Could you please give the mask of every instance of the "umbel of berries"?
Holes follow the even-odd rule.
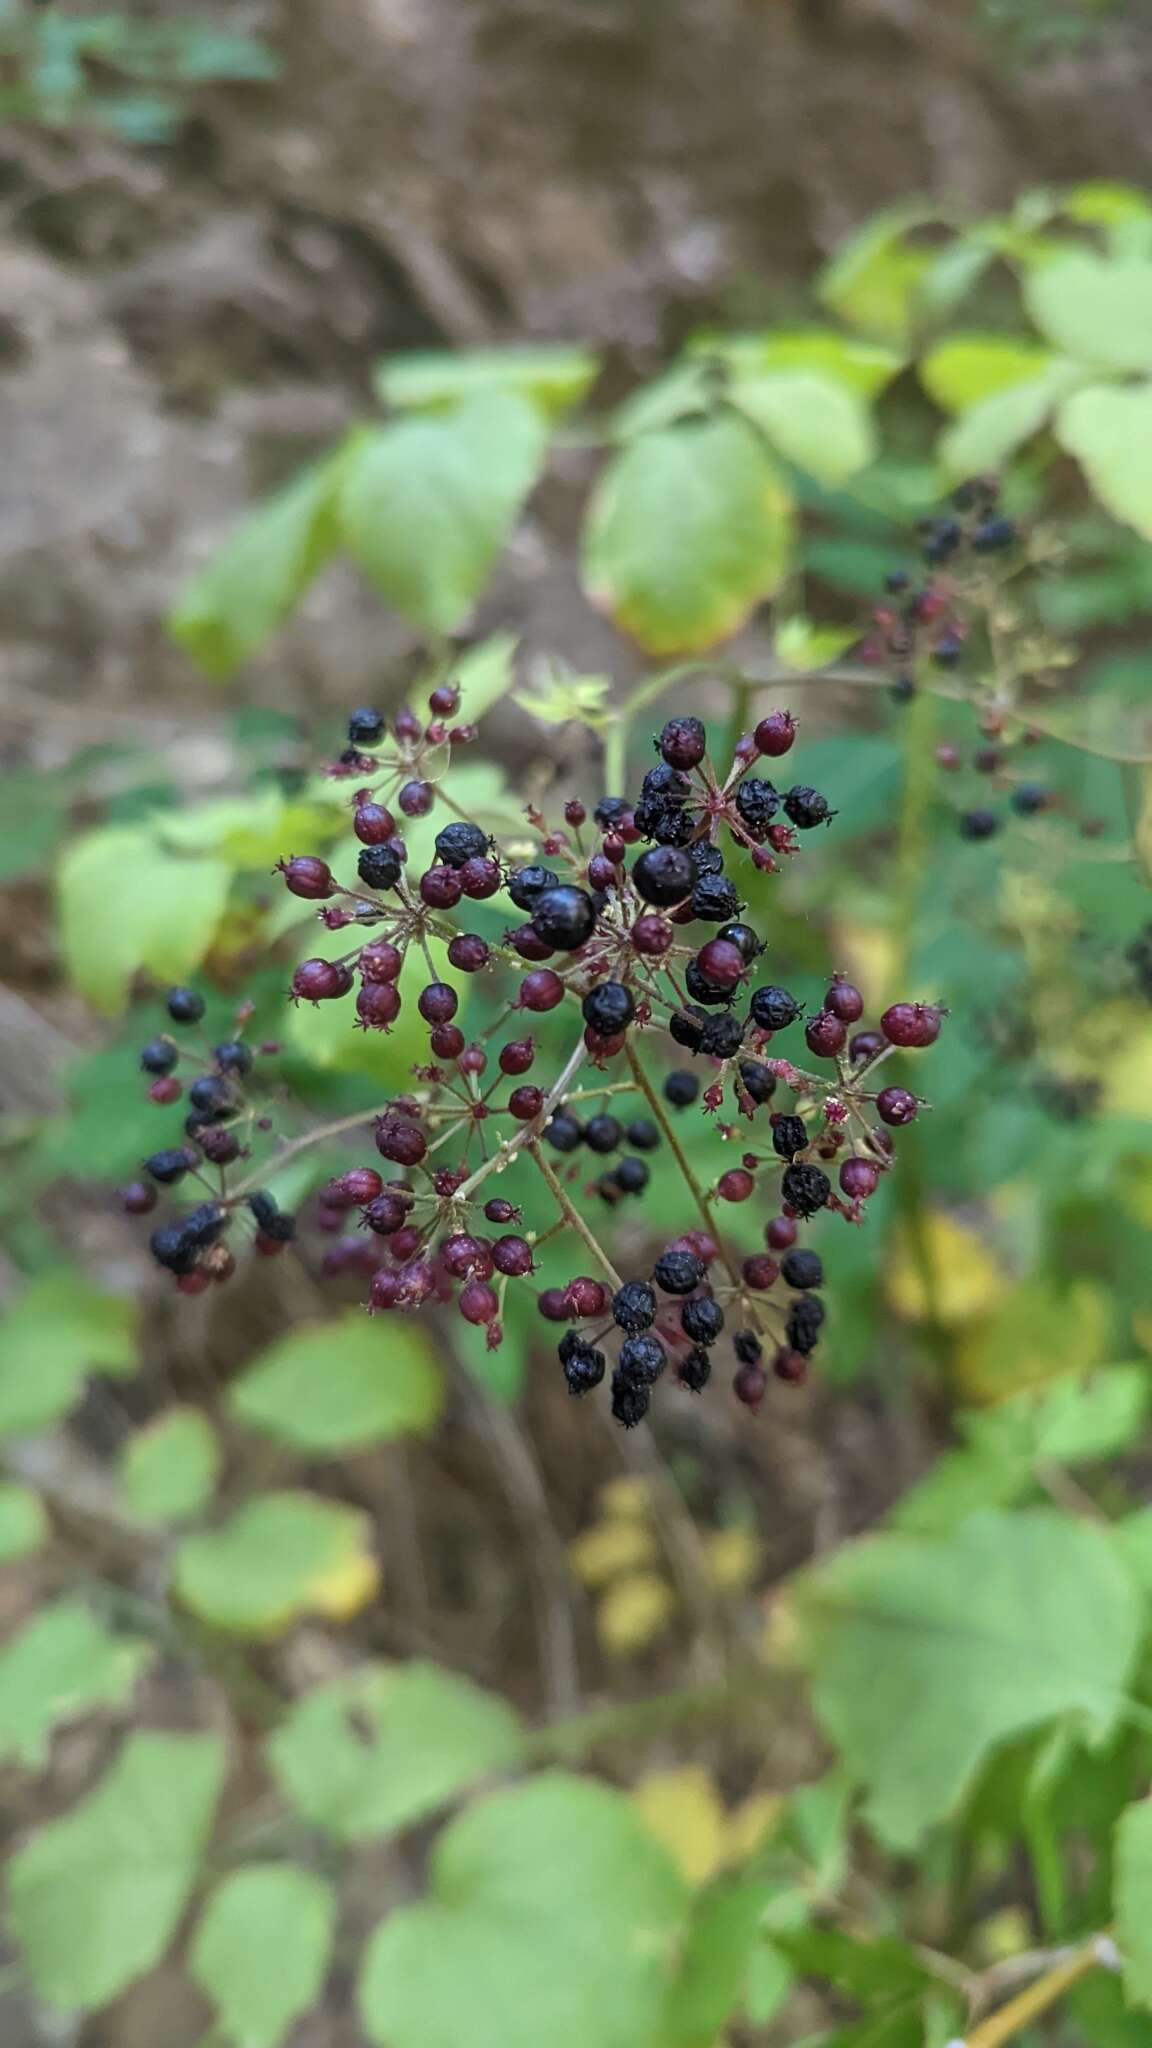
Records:
[[[133,1064],[157,1119],[156,1134],[120,1197],[123,1213],[148,1218],[150,1254],[167,1284],[190,1296],[226,1281],[244,1255],[291,1260],[360,1300],[371,1314],[456,1318],[459,1335],[494,1350],[526,1307],[537,1316],[566,1396],[603,1402],[623,1428],[725,1383],[749,1417],[762,1408],[773,1384],[798,1386],[835,1322],[812,1232],[861,1221],[921,1103],[907,1068],[938,1036],[945,1012],[936,1001],[902,1000],[870,1019],[864,993],[831,962],[823,999],[807,1008],[792,986],[791,963],[749,919],[765,878],[837,816],[831,797],[806,781],[792,714],[771,707],[723,759],[695,711],[675,711],[654,736],[656,758],[621,792],[561,790],[503,832],[458,798],[452,763],[474,736],[464,692],[446,674],[419,705],[356,709],[327,772],[333,784],[331,828],[320,845],[287,850],[277,868],[297,946],[284,995],[392,1040],[393,1090],[371,1110],[304,1122],[242,1003],[218,1027],[200,990],[171,989]],[[314,1145],[334,1153],[327,1180],[295,1215],[277,1199],[280,1160]],[[728,1148],[711,1186],[701,1138],[711,1129]]]

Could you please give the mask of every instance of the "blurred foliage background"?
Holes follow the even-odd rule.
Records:
[[[212,10],[21,7],[0,8],[0,931],[0,1457],[0,1812],[12,1852],[0,2018],[14,2046],[500,2048],[549,2036],[587,2048],[707,2048],[710,2042],[945,2048],[1075,1942],[1116,1928],[1127,1973],[1097,1970],[1012,2039],[1135,2048],[1151,2028],[1147,1465],[1151,1068],[1147,624],[1152,605],[1152,227],[1146,118],[1152,43],[1139,8],[857,1],[652,7],[643,0],[425,0]],[[161,1288],[110,1191],[158,1140],[135,1061],[166,979],[197,976],[215,1036],[250,994],[285,1097],[332,1117],[373,1106],[405,1077],[413,1042],[355,1040],[337,1017],[285,1009],[290,962],[316,944],[269,884],[273,859],[336,834],[311,772],[353,702],[391,702],[443,663],[489,713],[460,800],[512,831],[526,790],[597,793],[628,702],[637,758],[666,704],[726,722],[786,700],[803,723],[798,762],[841,814],[781,882],[746,877],[755,918],[806,1000],[843,967],[880,1003],[910,984],[954,1013],[918,1081],[932,1101],[860,1231],[825,1230],[831,1323],[820,1374],[749,1419],[719,1388],[627,1439],[567,1400],[527,1308],[491,1359],[460,1328],[368,1324],[354,1284],[320,1287],[310,1257],[275,1262],[193,1302]],[[1029,543],[1010,674],[987,648],[952,673],[827,681],[957,477],[995,467]],[[1006,691],[1008,764],[980,773],[981,719]],[[679,1219],[672,1189],[627,1225],[638,1245]],[[339,1152],[279,1179],[281,1200],[305,1204]],[[1025,772],[1052,800],[1031,818],[1008,801]],[[996,838],[964,840],[960,813],[993,806]]]

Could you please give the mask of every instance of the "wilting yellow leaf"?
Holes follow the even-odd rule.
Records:
[[[650,1833],[666,1848],[687,1882],[698,1886],[714,1876],[727,1860],[727,1815],[709,1774],[699,1766],[687,1765],[649,1773],[635,1788],[632,1796]]]
[[[654,1537],[643,1522],[610,1520],[594,1524],[569,1545],[569,1559],[575,1575],[586,1585],[593,1587],[603,1585],[614,1577],[646,1567],[652,1561],[655,1551]]]
[[[922,1215],[919,1239],[914,1243],[907,1232],[900,1233],[887,1266],[887,1293],[894,1312],[912,1322],[931,1318],[949,1327],[964,1324],[988,1312],[1006,1292],[1008,1278],[977,1233],[942,1211],[928,1211]]]
[[[352,1556],[309,1581],[307,1591],[312,1611],[337,1619],[346,1618],[356,1613],[374,1596],[379,1584],[379,1566],[371,1555],[365,1553]]]
[[[757,1576],[761,1563],[761,1544],[754,1531],[743,1527],[733,1527],[709,1533],[704,1540],[705,1558],[709,1573],[718,1589],[737,1592],[750,1585]]]
[[[640,1571],[616,1579],[603,1594],[597,1610],[597,1629],[603,1646],[609,1654],[623,1656],[639,1652],[653,1642],[668,1624],[674,1607],[673,1595],[667,1583],[655,1573]]]
[[[618,1518],[642,1517],[648,1515],[650,1504],[650,1489],[648,1481],[640,1476],[622,1475],[605,1482],[598,1490],[599,1513],[604,1518]]]
[[[1106,1291],[1088,1280],[1078,1280],[1066,1289],[1028,1281],[1009,1292],[982,1323],[964,1332],[953,1355],[953,1377],[967,1400],[991,1403],[1025,1387],[1041,1384],[1070,1369],[1084,1371],[1102,1362],[1111,1338],[1112,1315]]]

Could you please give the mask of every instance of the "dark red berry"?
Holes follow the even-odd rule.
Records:
[[[564,998],[564,984],[555,972],[547,968],[537,968],[525,975],[521,984],[516,1007],[536,1013],[552,1011]]]
[[[494,1262],[491,1249],[485,1242],[467,1233],[458,1233],[448,1237],[440,1247],[440,1256],[447,1271],[455,1278],[488,1277],[492,1271]]]
[[[430,1050],[437,1060],[456,1060],[465,1049],[466,1043],[464,1034],[457,1025],[451,1023],[435,1026],[431,1032],[429,1040]]]
[[[183,1091],[179,1080],[173,1075],[159,1076],[150,1086],[147,1092],[148,1098],[152,1103],[162,1106],[167,1106],[180,1099]]]
[[[414,1166],[423,1159],[427,1151],[427,1140],[417,1125],[389,1116],[384,1116],[377,1121],[375,1132],[375,1144],[382,1157],[402,1166]]]
[[[781,1348],[775,1355],[772,1362],[772,1370],[775,1377],[783,1383],[796,1385],[803,1384],[807,1379],[810,1371],[808,1359],[795,1350]]]
[[[910,1091],[902,1087],[894,1085],[881,1090],[876,1099],[876,1110],[884,1123],[895,1126],[907,1125],[915,1119],[919,1108],[918,1098]]]
[[[772,1286],[778,1276],[779,1269],[776,1261],[766,1254],[752,1254],[744,1260],[742,1267],[742,1276],[746,1285],[756,1291],[766,1290]]]
[[[790,711],[775,711],[759,722],[754,731],[753,736],[758,753],[770,757],[779,757],[791,750],[796,734],[796,725]]]
[[[736,946],[718,937],[707,942],[696,957],[695,964],[700,974],[718,989],[729,990],[737,985],[745,971],[745,964],[742,954]]]
[[[847,1033],[845,1024],[829,1010],[822,1010],[807,1020],[804,1033],[806,1044],[812,1053],[821,1057],[832,1057],[842,1049],[846,1041]]]
[[[386,1188],[364,1206],[363,1220],[368,1229],[376,1235],[390,1237],[404,1226],[411,1200],[395,1188]]]
[[[290,994],[296,1000],[306,1000],[314,1003],[339,997],[345,991],[339,967],[336,963],[320,958],[311,958],[299,963],[293,975]]]
[[[455,990],[449,984],[434,982],[425,986],[418,998],[418,1009],[425,1021],[434,1024],[449,1023],[458,1010],[458,998]]]
[[[848,1158],[840,1168],[839,1183],[844,1194],[853,1200],[865,1199],[874,1192],[879,1178],[879,1169],[870,1162],[861,1158]]]
[[[761,1405],[767,1386],[767,1376],[762,1366],[755,1362],[745,1362],[738,1368],[733,1381],[733,1391],[737,1399],[754,1413]]]
[[[633,947],[639,954],[656,957],[665,954],[673,942],[674,934],[672,925],[664,918],[652,913],[646,913],[637,918],[631,929],[630,936]]]
[[[418,887],[421,899],[429,908],[445,910],[452,908],[460,901],[463,891],[460,875],[456,870],[439,864],[430,868],[421,876]]]
[[[511,935],[511,943],[515,951],[523,958],[531,962],[539,962],[552,958],[555,949],[542,935],[533,923],[529,922],[516,929]]]
[[[736,1203],[742,1202],[750,1198],[755,1188],[755,1183],[752,1173],[743,1167],[729,1169],[720,1176],[716,1186],[716,1193],[721,1199]]]
[[[210,1163],[217,1165],[227,1165],[239,1157],[241,1150],[240,1140],[233,1129],[217,1125],[204,1128],[199,1132],[197,1141],[204,1156]]]
[[[498,863],[490,857],[475,857],[466,861],[458,870],[464,894],[472,900],[485,900],[496,894],[502,886],[502,874]]]
[[[395,946],[384,940],[378,939],[367,942],[361,950],[358,961],[359,969],[364,981],[383,982],[394,982],[402,971],[404,956]]]
[[[670,719],[665,725],[657,742],[658,749],[665,763],[679,770],[689,770],[703,760],[707,747],[707,734],[703,724],[696,716],[686,715]]]
[[[127,1214],[140,1215],[149,1213],[155,1206],[158,1199],[156,1187],[137,1180],[126,1185],[118,1191],[118,1199],[121,1207]]]
[[[605,891],[616,886],[616,869],[612,861],[605,854],[596,854],[589,860],[587,874],[588,883],[591,888],[598,891]]]
[[[573,1317],[585,1319],[602,1316],[608,1308],[608,1292],[602,1282],[590,1276],[577,1276],[566,1286],[565,1293]]]
[[[794,1244],[797,1236],[797,1224],[793,1218],[781,1216],[771,1220],[765,1229],[765,1240],[771,1250],[785,1250]]]
[[[544,1093],[540,1088],[527,1084],[512,1091],[507,1106],[510,1113],[519,1121],[529,1122],[540,1114],[544,1103]]]
[[[330,868],[322,858],[311,856],[295,856],[278,863],[278,871],[282,873],[289,891],[300,898],[314,900],[330,897],[335,891],[336,884]]]
[[[320,1198],[334,1206],[360,1206],[370,1203],[382,1193],[384,1185],[381,1175],[372,1167],[359,1167],[348,1170],[327,1185]]]
[[[569,1322],[572,1318],[569,1301],[565,1290],[553,1287],[545,1290],[537,1298],[537,1308],[543,1318],[555,1322]]]
[[[831,983],[824,1000],[824,1009],[846,1024],[856,1023],[864,1012],[864,999],[859,989],[845,980],[838,978]]]
[[[509,1277],[524,1277],[533,1270],[534,1261],[531,1247],[525,1239],[511,1235],[498,1238],[492,1247],[492,1260],[497,1272]]]
[[[484,1214],[488,1221],[498,1225],[505,1225],[518,1219],[520,1211],[505,1198],[491,1197],[485,1205]]]
[[[524,1073],[530,1069],[534,1061],[536,1049],[534,1042],[530,1037],[507,1042],[501,1049],[499,1055],[499,1064],[501,1071],[510,1076],[516,1076]]]
[[[870,1059],[886,1049],[888,1042],[881,1032],[866,1030],[853,1035],[849,1044],[849,1055],[855,1065]]]
[[[356,837],[363,845],[379,845],[394,837],[397,829],[395,821],[390,811],[384,806],[371,800],[357,806],[353,820],[353,829]]]
[[[450,717],[458,710],[460,702],[460,689],[456,683],[447,683],[436,686],[430,693],[428,701],[430,709],[439,717]]]
[[[362,983],[356,997],[355,1007],[359,1024],[366,1030],[388,1029],[398,1016],[401,1008],[400,992],[392,982],[367,981]]]
[[[422,1233],[416,1225],[404,1225],[392,1234],[391,1247],[396,1258],[409,1261],[419,1249],[422,1242]]]
[[[943,1013],[939,1007],[927,1004],[902,1002],[890,1006],[883,1014],[880,1020],[881,1029],[889,1043],[904,1048],[924,1048],[934,1043],[939,1034]]]
[[[462,972],[475,973],[487,965],[491,952],[486,941],[477,934],[463,933],[453,938],[448,947],[447,954],[450,964]]]
[[[479,1075],[485,1071],[488,1063],[487,1055],[481,1046],[474,1044],[465,1047],[458,1057],[459,1070],[465,1074]]]

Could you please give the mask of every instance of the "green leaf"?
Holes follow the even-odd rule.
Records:
[[[192,1976],[215,2005],[222,2028],[237,2048],[273,2048],[320,1996],[328,1964],[336,1904],[330,1885],[311,1872],[286,1863],[245,1866],[225,1877],[209,1896],[196,1931],[190,1957]]]
[[[0,1756],[13,1756],[34,1769],[47,1761],[49,1736],[56,1726],[98,1707],[119,1705],[130,1696],[146,1653],[142,1646],[115,1638],[80,1601],[63,1600],[39,1613],[0,1650]]]
[[[378,393],[385,402],[398,408],[437,410],[454,407],[477,394],[509,393],[529,401],[551,419],[562,415],[585,397],[599,371],[599,358],[589,350],[576,346],[542,344],[467,352],[429,351],[391,357],[380,365],[375,378]]]
[[[445,415],[408,417],[365,436],[346,469],[340,499],[341,526],[351,554],[392,605],[414,623],[436,633],[457,629],[481,592],[505,544],[543,460],[546,434],[538,411],[523,398],[497,391],[473,398]]]
[[[0,776],[0,881],[4,882],[36,873],[54,860],[60,841],[66,798],[59,776],[29,771]]]
[[[934,220],[935,214],[914,202],[889,208],[877,214],[843,245],[821,276],[819,288],[820,301],[848,323],[880,341],[898,345],[909,341],[915,329],[919,286],[936,259],[935,251],[911,246],[905,239],[908,230]]]
[[[1036,325],[1054,347],[1084,363],[1128,371],[1152,368],[1152,263],[1135,259],[1119,260],[1079,250],[1031,270],[1023,282],[1025,304]]]
[[[843,483],[872,460],[876,452],[876,440],[870,410],[858,394],[817,371],[798,370],[742,374],[732,383],[732,402],[764,432],[780,455],[828,486]]]
[[[213,858],[179,858],[165,852],[147,830],[109,826],[77,839],[64,855],[57,874],[61,944],[68,973],[82,994],[101,1010],[113,1015],[123,1008],[133,976],[145,967],[160,981],[181,981],[200,965],[210,947],[226,907],[231,871],[227,863]]]
[[[1126,1809],[1116,1828],[1114,1895],[1118,1943],[1123,1960],[1125,1990],[1130,2001],[1145,2008],[1152,2008],[1152,1801],[1144,1800]]]
[[[30,1489],[14,1483],[0,1483],[0,1565],[34,1553],[46,1539],[48,1532],[47,1517],[39,1495]]]
[[[1129,523],[1146,538],[1152,538],[1152,384],[1122,389],[1096,384],[1073,393],[1063,404],[1055,422],[1055,435],[1061,446],[1079,461],[1098,500],[1116,517]]]
[[[623,1796],[603,1786],[558,1774],[484,1799],[446,1829],[434,1847],[431,1899],[395,1913],[374,1933],[359,1986],[363,2021],[370,2038],[394,2048],[572,2048],[641,2048],[654,2034],[663,2001],[668,1953],[681,1927],[684,1891],[674,1869]]]
[[[246,1504],[219,1528],[185,1538],[176,1556],[173,1584],[178,1597],[194,1612],[220,1629],[256,1637],[271,1637],[286,1630],[301,1614],[319,1614],[342,1618],[358,1610],[375,1590],[378,1574],[370,1549],[370,1522],[364,1513],[304,1492],[281,1491],[264,1494]]]
[[[354,1309],[337,1321],[300,1326],[261,1356],[232,1390],[229,1406],[239,1420],[295,1447],[330,1455],[368,1446],[411,1432],[426,1433],[437,1419],[442,1395],[440,1375],[426,1338],[414,1327],[399,1322],[387,1328]]]
[[[1090,179],[1060,193],[1060,211],[1069,218],[1087,223],[1109,226],[1132,220],[1147,220],[1152,218],[1152,205],[1146,192],[1139,188],[1116,181]]]
[[[514,700],[518,706],[543,723],[557,725],[573,722],[583,723],[594,731],[603,730],[613,716],[609,702],[613,686],[611,676],[579,676],[571,674],[556,661],[545,657],[534,666],[532,687],[514,692]]]
[[[135,1433],[129,1441],[121,1463],[120,1478],[130,1507],[143,1521],[176,1521],[197,1514],[211,1498],[222,1461],[216,1434],[204,1416],[191,1407],[175,1407]]]
[[[708,349],[705,359],[679,362],[629,395],[613,413],[611,423],[612,440],[622,442],[656,429],[665,428],[691,415],[709,413],[717,400],[721,386],[711,357],[714,352]]]
[[[38,1431],[67,1412],[77,1398],[88,1372],[129,1373],[136,1365],[137,1309],[127,1298],[103,1294],[67,1271],[56,1270],[33,1281],[0,1324],[0,1436]]]
[[[936,404],[947,412],[964,412],[977,403],[1039,376],[1056,361],[1051,350],[1032,342],[994,332],[954,334],[929,349],[917,363],[917,375]]]
[[[924,1990],[933,1979],[909,1944],[894,1937],[859,1939],[834,1928],[813,1926],[777,1934],[778,1945],[798,1975],[820,1977],[865,2003],[885,1994],[912,1994]]]
[[[1077,365],[1057,360],[1037,376],[1012,384],[969,407],[941,436],[938,450],[949,475],[961,477],[1000,467],[1016,449],[1046,426],[1059,403],[1085,374]]]
[[[758,1954],[766,1955],[775,1967],[775,2003],[766,2002],[763,1972],[758,1983],[756,2023],[764,2026],[783,2001],[792,1983],[792,1971],[776,1949],[767,1944],[763,1931],[765,1908],[775,1889],[763,1880],[724,1880],[708,1888],[696,1901],[675,1978],[669,1990],[661,2048],[710,2048],[725,2026],[744,2006],[747,1983]]]
[[[694,420],[638,437],[614,457],[602,475],[589,508],[584,542],[584,579],[588,595],[650,654],[698,653],[734,632],[756,605],[774,592],[788,567],[792,538],[792,512],[782,484],[752,429],[733,412],[710,419]]]
[[[688,355],[717,358],[736,373],[795,370],[812,372],[846,386],[865,399],[874,398],[905,367],[905,352],[890,349],[829,327],[811,327],[795,329],[771,329],[759,334],[715,335],[707,332],[691,338]]]
[[[339,542],[334,503],[344,460],[353,442],[304,472],[247,518],[224,547],[185,589],[168,621],[171,636],[213,677],[226,678],[280,627]]]
[[[270,1761],[284,1794],[309,1821],[348,1842],[391,1833],[429,1815],[488,1774],[514,1763],[522,1739],[518,1718],[502,1699],[432,1664],[413,1662],[391,1668],[370,1665],[304,1695],[268,1744]]]
[[[1136,1591],[1105,1530],[1046,1511],[979,1514],[943,1539],[887,1534],[852,1546],[810,1577],[802,1602],[813,1629],[814,1701],[852,1776],[868,1789],[871,1823],[890,1846],[909,1850],[930,1826],[953,1811],[986,1755],[1004,1739],[1062,1716],[1076,1715],[1092,1740],[1104,1741],[1120,1713],[1139,1639],[1141,1616]]]
[[[225,1771],[223,1742],[208,1734],[136,1732],[127,1738],[116,1760],[88,1796],[33,1836],[11,1859],[7,1886],[11,1924],[37,1994],[52,2006],[65,2010],[102,2007],[159,1960],[176,1928],[194,1881]]]

